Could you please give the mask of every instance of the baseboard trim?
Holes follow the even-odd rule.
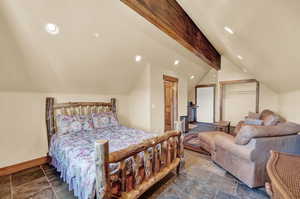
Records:
[[[28,161],[17,164],[11,166],[0,168],[0,176],[10,175],[11,174],[27,169],[44,164],[50,162],[50,157],[46,156],[43,157]]]

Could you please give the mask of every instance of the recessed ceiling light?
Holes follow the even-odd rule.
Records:
[[[49,23],[45,25],[45,29],[49,34],[53,34],[54,35],[59,34],[60,30],[59,32],[59,27],[55,24]]]
[[[234,34],[234,31],[230,28],[226,26],[225,25],[224,30],[231,34]]]
[[[181,62],[179,60],[175,60],[174,63],[174,65],[177,65]]]
[[[241,60],[244,58],[240,55],[236,56]]]
[[[190,79],[194,79],[195,78],[193,74],[191,77],[190,75]]]
[[[135,57],[135,61],[138,62],[139,62],[143,59],[142,58],[140,55],[136,55]]]
[[[100,36],[99,33],[94,33],[94,37],[98,38]]]

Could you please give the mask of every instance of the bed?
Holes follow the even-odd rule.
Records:
[[[179,122],[176,131],[170,131],[160,134],[150,133],[120,125],[116,115],[116,99],[113,99],[109,102],[78,102],[56,103],[54,98],[48,97],[46,100],[46,119],[49,153],[51,160],[51,164],[61,173],[61,177],[69,186],[69,190],[73,190],[75,195],[80,199],[125,198],[137,198],[140,196],[153,185],[175,169],[178,174],[183,161],[183,136],[181,132],[181,126]],[[109,126],[101,126],[104,122],[108,122]],[[66,120],[70,125],[66,126]]]

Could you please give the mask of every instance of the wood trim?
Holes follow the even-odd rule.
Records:
[[[195,88],[209,87],[216,87],[216,84],[202,84],[200,85],[196,85]]]
[[[224,89],[226,85],[240,84],[251,83],[256,83],[256,101],[255,112],[258,113],[259,113],[259,109],[260,95],[260,82],[258,80],[254,79],[245,79],[243,80],[238,80],[222,81],[218,82],[220,83],[220,102],[219,107],[220,117],[220,121],[224,120],[223,119],[223,114],[224,96]]]
[[[163,75],[163,80],[173,82],[178,82],[179,81],[178,78],[177,78],[170,76],[166,75]]]
[[[222,81],[218,82],[222,85],[226,85],[235,84],[241,84],[246,83],[259,82],[255,79],[244,79],[242,80],[236,80]]]
[[[124,3],[131,8],[162,31],[164,32],[174,39],[183,46],[188,49],[216,70],[220,70],[221,66],[221,57],[219,53],[200,30],[198,27],[179,4],[176,0],[120,0]]]
[[[259,109],[260,99],[260,84],[257,80],[256,85],[256,113],[259,113]]]
[[[87,106],[105,106],[112,107],[112,104],[111,103],[101,102],[68,102],[66,103],[62,103],[54,104],[53,108],[56,109],[68,108],[72,107]]]
[[[49,163],[50,161],[50,157],[46,156],[32,160],[24,162],[10,166],[2,168],[0,168],[0,176],[10,175],[11,174],[27,169],[38,166],[44,164]]]
[[[173,170],[177,167],[177,169],[180,164],[181,159],[180,158],[176,158],[175,160],[156,174],[151,177],[146,181],[129,192],[126,192],[122,193],[122,198],[125,199],[136,199],[138,198],[146,191],[156,183],[158,182],[166,176]]]
[[[197,106],[197,88],[213,87],[214,89],[214,97],[213,112],[213,123],[217,122],[216,121],[216,106],[215,108],[216,104],[216,84],[203,84],[201,85],[196,85],[195,88],[195,103]]]
[[[181,134],[181,132],[177,131],[168,131],[161,136],[148,139],[139,144],[131,146],[122,150],[110,153],[109,156],[109,163],[114,163],[119,162],[133,155],[146,150],[146,149],[154,146],[172,137],[180,136]]]
[[[45,117],[47,129],[48,147],[49,148],[50,148],[50,144],[51,138],[56,132],[56,128],[55,117],[59,111],[61,113],[59,114],[70,115],[76,115],[87,114],[103,112],[111,111],[114,113],[118,112],[117,111],[116,104],[116,100],[115,98],[111,98],[110,102],[73,102],[59,103],[55,103],[55,99],[52,97],[47,97],[46,100],[46,112]]]
[[[46,121],[47,137],[48,145],[48,149],[50,149],[50,144],[52,135],[53,135],[55,130],[54,115],[54,98],[52,97],[47,97],[46,100],[46,109],[45,113]]]
[[[171,82],[176,83],[176,89],[175,98],[176,98],[175,102],[176,102],[175,106],[176,106],[175,110],[175,114],[173,124],[173,128],[175,124],[174,123],[177,119],[178,121],[178,82],[179,82],[178,78],[172,77],[173,76],[163,75],[163,79],[165,81],[167,81]],[[164,103],[166,102],[166,98],[165,87],[164,90]],[[166,132],[165,118],[165,114],[164,117],[164,129]],[[165,113],[165,103],[164,105],[164,115]],[[164,87],[164,84],[163,85]]]

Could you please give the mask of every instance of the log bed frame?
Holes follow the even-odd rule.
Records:
[[[170,131],[166,132],[161,136],[148,139],[141,143],[116,152],[109,153],[109,140],[96,140],[95,145],[96,155],[95,159],[96,169],[96,195],[97,199],[117,198],[136,199],[152,186],[175,169],[178,175],[183,162],[183,141],[182,128],[180,123],[177,123],[177,131]],[[112,111],[112,112],[116,113],[116,99],[112,98],[110,102],[78,102],[56,103],[53,97],[46,97],[46,121],[48,141],[48,147],[50,147],[51,136],[56,133],[56,124],[55,119],[57,114],[74,115],[83,115],[87,114]],[[109,163],[119,163],[119,172],[117,176],[109,173]],[[117,181],[121,184],[120,189],[120,194],[117,195],[112,192],[112,183]],[[133,168],[130,171],[126,166],[125,160],[131,157]],[[130,173],[132,177],[132,185],[130,191],[125,183],[129,183],[126,178]],[[141,152],[144,152],[143,160],[144,164],[140,165],[141,159],[140,161],[141,156],[137,155]]]

